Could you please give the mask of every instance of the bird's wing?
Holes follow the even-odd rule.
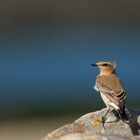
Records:
[[[123,102],[125,100],[126,94],[124,89],[121,83],[121,82],[118,77],[114,74],[115,75],[105,76],[97,76],[96,83],[97,87],[99,90],[101,92],[105,94],[106,94],[107,97],[111,100],[118,102]]]

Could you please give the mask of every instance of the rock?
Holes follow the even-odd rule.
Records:
[[[107,110],[106,111],[106,108],[99,111],[89,113],[81,117],[75,121],[71,124],[69,124],[65,125],[50,133],[45,137],[41,140],[137,140],[139,139],[140,140],[140,135],[139,137],[140,131],[140,111],[130,110],[129,111],[131,115],[131,117],[129,121],[129,123],[124,122],[121,120],[116,116],[115,115],[113,119],[112,113],[109,113],[107,117],[107,120],[111,120],[111,122],[107,121],[104,125],[104,128],[102,122],[102,116],[104,116]]]

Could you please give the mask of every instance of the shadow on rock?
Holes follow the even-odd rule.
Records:
[[[140,127],[139,123],[138,122],[139,118],[138,117],[140,116],[140,112],[132,110],[130,110],[131,116],[131,120],[130,118],[129,124],[128,124],[131,129],[133,135],[139,135]]]

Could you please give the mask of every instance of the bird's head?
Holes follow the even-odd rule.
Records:
[[[115,72],[116,64],[115,62],[107,61],[101,61],[94,64],[91,64],[91,66],[95,66],[99,68],[100,72],[100,74],[105,75],[107,75]]]

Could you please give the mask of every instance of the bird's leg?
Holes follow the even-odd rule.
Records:
[[[110,110],[110,109],[109,107],[105,114],[106,115],[102,116],[102,120],[103,128],[106,120],[106,117],[108,113]]]

